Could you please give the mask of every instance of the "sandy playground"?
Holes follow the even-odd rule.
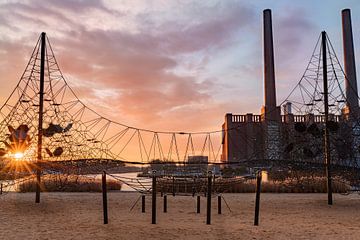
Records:
[[[201,213],[196,215],[196,198],[189,196],[174,196],[168,195],[168,212],[163,214],[163,200],[158,193],[157,204],[157,225],[151,224],[151,196],[146,196],[146,213],[141,213],[140,201],[131,212],[131,207],[139,196],[138,193],[112,192],[108,193],[109,218],[109,225],[103,225],[102,198],[101,193],[42,193],[41,204],[34,204],[35,193],[11,193],[0,196],[0,239],[137,239],[240,239],[360,239],[360,194],[351,194],[347,196],[334,194],[334,206],[327,206],[327,194],[261,194],[260,226],[253,226],[255,194],[223,194],[225,199],[229,205],[231,212],[223,202],[221,215],[217,215],[217,198],[213,198],[211,225],[206,225],[206,198],[201,196]]]

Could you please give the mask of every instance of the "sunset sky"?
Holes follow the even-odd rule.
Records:
[[[358,73],[360,69],[360,4],[358,0],[338,0],[316,1],[312,0],[292,1],[285,0],[267,1],[263,0],[251,1],[212,1],[128,0],[116,1],[84,0],[14,1],[0,0],[0,99],[1,105],[16,85],[24,69],[39,36],[42,31],[46,32],[52,45],[55,55],[68,83],[86,104],[106,117],[125,124],[142,128],[168,131],[175,130],[198,131],[220,129],[226,112],[242,114],[249,112],[258,114],[263,103],[262,11],[267,8],[272,9],[275,55],[275,64],[278,103],[282,101],[299,80],[304,70],[321,31],[326,30],[342,62],[341,10],[346,7],[351,9]]]

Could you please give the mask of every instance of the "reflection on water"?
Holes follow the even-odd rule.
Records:
[[[130,172],[128,173],[118,173],[110,174],[116,177],[127,178],[131,178],[136,179],[138,174],[142,172]],[[124,183],[122,183],[121,190],[122,191],[137,191],[135,190]],[[101,179],[102,175],[103,174],[99,174],[95,175],[91,174],[92,175],[87,175],[85,176],[91,177],[95,177],[97,179]],[[107,176],[107,180],[119,181],[110,176]]]
[[[127,173],[118,173],[110,174],[116,177],[125,178],[131,178],[136,179],[138,174],[142,172],[129,172]],[[122,183],[121,187],[121,191],[137,191],[135,190],[124,183]],[[102,174],[98,174],[94,175],[95,174],[88,174],[90,175],[85,175],[92,178],[100,179],[102,178]],[[108,175],[107,177],[107,181],[110,180],[115,181],[119,181],[115,179]]]
[[[129,178],[133,178],[135,179],[139,173],[142,173],[140,172],[128,172],[130,173],[126,173],[110,174],[115,176],[118,177]],[[137,191],[135,190],[124,183],[122,183],[121,190],[122,191]],[[111,180],[118,181],[110,176],[107,176],[108,181],[109,180]],[[96,176],[100,178],[101,178],[101,175]]]
[[[16,180],[8,180],[0,181],[1,187],[3,192],[14,192],[18,190],[18,186],[22,180],[23,179],[20,179]]]
[[[20,184],[29,178],[30,177],[27,177],[19,179],[12,181],[0,181],[3,185],[3,192],[14,192],[18,191],[18,188]],[[110,174],[117,177],[128,178],[137,178],[137,175],[141,172],[132,172],[128,173],[120,173]],[[122,182],[121,191],[135,191],[134,189],[123,183]],[[84,176],[91,178],[101,179],[102,174],[95,174],[97,175],[91,174],[87,175]],[[119,181],[110,176],[107,176],[107,180]]]

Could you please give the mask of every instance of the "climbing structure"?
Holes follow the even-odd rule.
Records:
[[[5,103],[0,109],[1,116],[0,129],[0,157],[5,159],[14,158],[19,158],[30,161],[38,161],[37,149],[39,145],[39,137],[41,133],[41,160],[44,161],[111,160],[124,162],[147,163],[156,160],[171,162],[182,162],[187,161],[189,157],[198,155],[205,156],[209,162],[217,162],[220,157],[221,139],[222,131],[194,133],[186,132],[161,132],[137,128],[115,122],[103,117],[88,107],[80,100],[69,86],[61,72],[48,38],[43,33],[39,39],[23,74],[18,84]],[[44,82],[43,95],[41,100],[41,50],[44,46]],[[43,103],[42,115],[38,114]],[[40,117],[42,121],[42,129],[39,124]]]

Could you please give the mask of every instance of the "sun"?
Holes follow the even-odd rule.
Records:
[[[14,158],[17,160],[19,160],[23,158],[24,156],[25,155],[21,152],[17,152],[14,154]]]

